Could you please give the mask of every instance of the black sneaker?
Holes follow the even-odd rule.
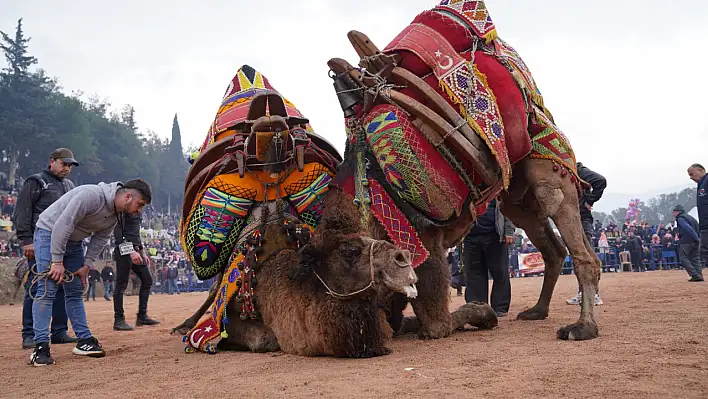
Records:
[[[52,365],[56,362],[51,358],[49,343],[47,341],[42,343],[37,343],[33,352],[30,357],[30,364],[36,367],[46,366],[48,365]]]
[[[60,344],[75,343],[79,340],[75,337],[71,337],[68,333],[64,332],[65,333],[56,336],[52,336],[51,339],[51,344]]]
[[[134,328],[130,325],[123,319],[116,319],[113,326],[113,330],[118,331],[132,331]]]
[[[33,338],[31,337],[24,337],[22,340],[22,349],[31,349],[36,347],[36,345]]]
[[[156,320],[150,318],[146,315],[142,316],[138,315],[136,319],[136,326],[145,326],[156,325],[160,324],[160,322]]]
[[[79,340],[76,346],[73,350],[73,354],[78,355],[99,358],[104,357],[106,354],[102,347],[95,337],[91,337],[87,339]]]

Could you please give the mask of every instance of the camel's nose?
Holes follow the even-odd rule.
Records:
[[[407,267],[411,265],[411,259],[410,252],[406,250],[397,250],[394,256],[394,262],[400,267]]]

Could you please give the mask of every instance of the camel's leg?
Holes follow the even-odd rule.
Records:
[[[218,274],[211,287],[208,296],[198,310],[181,324],[171,330],[171,334],[186,334],[193,328],[194,328],[201,318],[207,311],[210,308],[214,301],[222,278],[222,273]]]
[[[259,321],[253,320],[242,320],[237,316],[230,319],[226,329],[228,337],[221,340],[217,346],[217,349],[227,350],[250,351],[259,353],[280,351],[280,348],[275,335],[271,328]],[[228,313],[234,314],[232,311]]]
[[[560,328],[557,333],[558,338],[572,340],[583,340],[595,338],[599,335],[597,326],[594,316],[594,299],[598,289],[601,270],[601,263],[590,247],[582,228],[578,207],[571,204],[565,203],[552,218],[556,224],[572,257],[576,276],[583,292],[581,304],[581,311],[579,319],[576,323]]]
[[[404,322],[403,312],[408,304],[408,300],[404,294],[398,293],[394,293],[388,303],[389,308],[388,323],[392,329],[395,335],[403,333],[401,327]],[[416,332],[418,327],[416,323]]]
[[[423,339],[437,339],[449,336],[453,330],[452,318],[449,311],[449,299],[450,269],[442,251],[437,248],[430,248],[430,257],[417,268],[418,284],[417,282],[418,295],[416,299],[411,300],[412,307],[420,324],[418,332],[419,337]]]
[[[567,253],[565,249],[553,232],[547,217],[540,216],[535,210],[539,204],[529,202],[536,202],[536,198],[527,198],[528,208],[502,201],[502,211],[516,226],[524,230],[533,244],[537,247],[543,256],[545,267],[543,284],[540,296],[536,305],[520,313],[516,318],[522,320],[542,320],[548,317],[550,301]]]
[[[461,306],[456,310],[451,313],[453,321],[453,330],[462,330],[468,324],[479,329],[492,329],[498,325],[498,319],[494,311],[489,304],[481,302],[471,302]],[[398,332],[399,335],[415,332],[419,330],[419,324],[416,316],[404,317],[400,330]]]

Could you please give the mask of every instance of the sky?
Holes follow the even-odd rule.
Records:
[[[418,14],[438,4],[435,0],[360,0],[356,2],[313,0],[228,1],[222,0],[125,0],[118,2],[87,0],[0,0],[0,31],[13,32],[18,18],[23,18],[25,33],[32,38],[29,49],[49,75],[57,77],[66,93],[79,89],[87,96],[97,94],[119,108],[126,104],[134,105],[139,129],[150,130],[169,138],[173,116],[177,112],[184,146],[201,145],[226,87],[240,66],[246,63],[263,73],[277,90],[296,105],[318,132],[343,152],[344,140],[343,117],[328,74],[327,60],[342,57],[355,66],[359,61],[346,36],[349,29],[364,32],[382,49]],[[557,123],[570,140],[579,161],[608,178],[608,193],[636,194],[689,183],[685,168],[693,162],[708,164],[708,23],[708,2],[697,0],[606,0],[584,1],[550,0],[486,0],[500,37],[515,47],[529,67]]]

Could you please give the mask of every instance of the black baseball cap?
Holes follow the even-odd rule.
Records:
[[[58,148],[51,153],[50,156],[53,159],[59,159],[63,160],[66,164],[71,164],[74,166],[79,166],[79,163],[75,159],[72,151],[66,148]]]

